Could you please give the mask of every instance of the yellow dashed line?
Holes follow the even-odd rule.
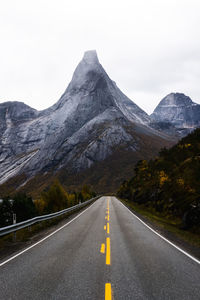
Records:
[[[110,227],[108,222],[107,225],[107,234],[110,234]]]
[[[110,260],[111,262],[110,255],[110,239],[108,236],[106,239],[106,265],[110,265]]]
[[[102,242],[100,252],[104,254],[105,252],[105,244],[103,243]]]
[[[112,300],[112,295],[111,284],[110,283],[106,283],[105,286],[105,300]]]
[[[106,265],[110,265],[111,263],[111,254],[110,239],[108,236],[106,239],[106,248],[104,243],[101,244],[101,249],[100,251],[101,253],[105,253],[105,247],[106,249]],[[109,199],[108,197],[107,204],[105,220],[107,220],[107,225],[104,225],[104,230],[107,230],[107,234],[110,234],[110,228],[109,219],[110,219],[109,212]],[[106,283],[105,286],[105,300],[112,300],[112,294],[111,283]]]

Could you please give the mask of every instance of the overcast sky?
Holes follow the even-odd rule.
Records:
[[[125,0],[121,1],[113,0],[33,0],[0,0],[0,102],[9,101],[22,101],[36,109],[43,109],[49,107],[57,101],[69,83],[76,66],[82,58],[84,51],[92,49],[96,49],[101,63],[111,78],[125,94],[147,112],[151,113],[162,98],[171,92],[182,92],[191,97],[193,101],[200,103],[200,0]]]

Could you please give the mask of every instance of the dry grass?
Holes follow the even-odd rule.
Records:
[[[150,209],[145,208],[144,206],[133,203],[129,201],[121,200],[125,204],[133,209],[133,210],[146,218],[150,221],[162,228],[174,234],[177,238],[181,239],[186,242],[193,246],[198,247],[200,247],[200,242],[199,233],[197,232],[192,232],[180,229],[181,221],[180,219],[176,219],[171,217],[167,217],[160,214]]]

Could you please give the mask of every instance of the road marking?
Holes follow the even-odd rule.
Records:
[[[110,227],[108,222],[107,225],[107,234],[110,234]]]
[[[165,241],[178,250],[184,254],[197,263],[200,264],[200,260],[197,259],[179,247],[177,246],[167,239],[153,229],[144,222],[137,216],[127,207],[120,201],[116,198],[122,206],[123,206],[137,219],[145,226],[158,236]]]
[[[100,252],[104,254],[105,252],[105,244],[103,242],[101,245],[101,248]]]
[[[110,265],[111,258],[110,243],[110,239],[108,236],[106,239],[106,265]],[[105,300],[112,300],[112,296],[111,283],[106,283],[105,286]],[[106,212],[107,216],[105,219],[108,219],[106,220],[109,221],[109,198],[108,197],[107,204],[107,208]],[[107,226],[105,226],[104,225],[104,230],[107,227],[107,234],[110,234],[110,229],[109,222],[108,223],[107,221]]]
[[[110,256],[110,239],[108,236],[106,239],[106,265],[110,265],[110,259],[111,261]]]
[[[105,286],[105,300],[112,300],[112,295],[111,284],[110,283],[106,283]]]
[[[0,267],[11,261],[22,254],[26,252],[37,245],[41,243],[47,239],[61,230],[69,225],[75,220],[78,218],[89,209],[97,202],[95,201],[92,205],[87,208],[82,212],[75,217],[67,223],[56,230],[44,238],[32,245],[15,255],[4,261],[5,262],[0,263]]]
[[[104,230],[106,230],[106,225],[104,225]]]

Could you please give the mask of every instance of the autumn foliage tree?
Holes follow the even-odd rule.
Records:
[[[95,194],[88,185],[84,185],[79,192],[75,192],[68,193],[63,187],[58,180],[55,180],[51,186],[47,190],[42,192],[41,196],[33,201],[32,198],[24,193],[17,193],[11,197],[7,197],[0,201],[0,227],[12,224],[13,220],[13,213],[15,213],[17,217],[17,222],[23,221],[31,218],[37,215],[39,215],[56,212],[75,205],[79,203],[79,202],[83,202],[95,196]]]
[[[129,180],[122,183],[118,191],[118,196],[138,203],[154,209],[169,216],[174,216],[182,219],[185,224],[185,227],[200,227],[200,129],[197,129],[186,137],[181,140],[178,144],[169,149],[162,149],[157,158],[148,162],[144,160],[138,162],[134,170],[134,176]]]
[[[55,180],[53,184],[51,185],[47,191],[42,192],[41,196],[39,199],[35,200],[35,205],[39,214],[49,213],[58,211],[75,205],[79,203],[79,202],[83,202],[93,197],[94,197],[95,193],[91,191],[91,190],[87,185],[83,186],[83,187],[80,192],[74,192],[68,193],[63,187],[58,180]]]
[[[50,187],[47,191],[45,191],[41,194],[41,198],[35,202],[37,208],[40,213],[49,213],[58,211],[68,207],[69,202],[68,201],[68,195],[67,193],[58,181],[56,180]]]

